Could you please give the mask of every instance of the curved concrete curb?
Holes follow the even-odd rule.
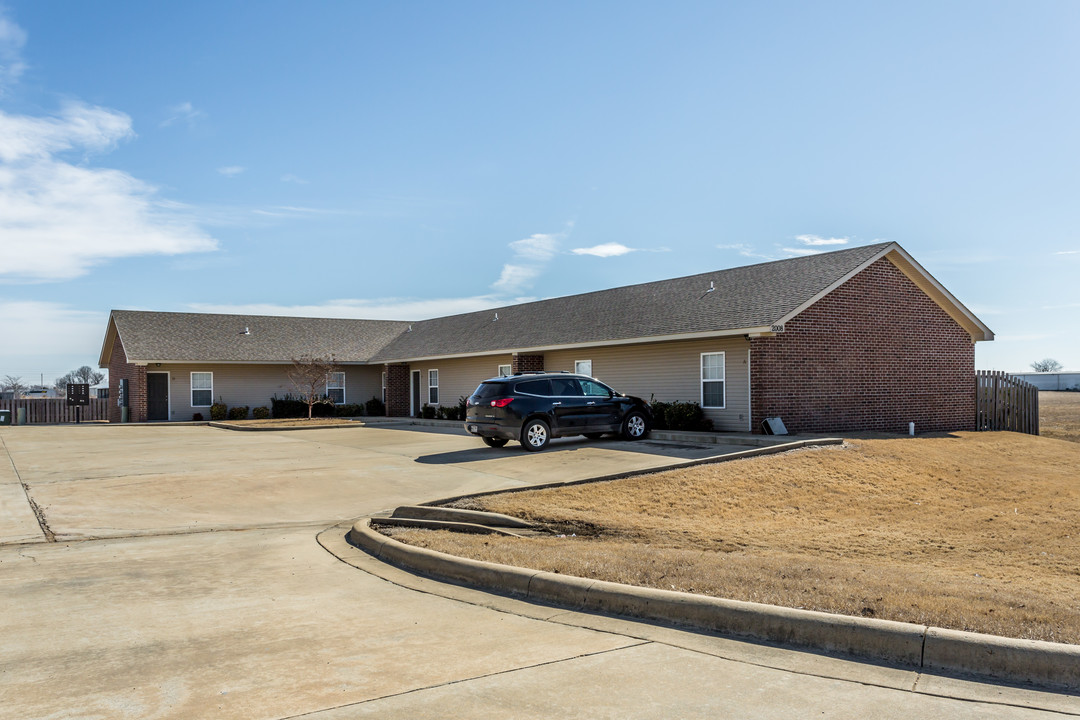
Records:
[[[377,558],[420,573],[567,608],[643,618],[731,635],[860,656],[937,672],[974,674],[1009,681],[1075,689],[1080,688],[1080,646],[997,637],[885,620],[853,617],[625,585],[474,560],[403,544],[373,530],[367,517],[356,522],[349,533],[349,541]]]

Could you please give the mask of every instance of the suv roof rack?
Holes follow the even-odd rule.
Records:
[[[531,375],[535,375],[546,374],[546,371],[520,371],[513,373],[514,376]]]

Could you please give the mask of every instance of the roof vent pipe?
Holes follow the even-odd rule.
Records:
[[[239,333],[242,335],[249,335],[251,334],[248,326],[245,326],[241,332]]]
[[[708,294],[715,291],[715,286],[714,281],[710,281],[710,285],[709,289],[705,291],[699,299],[703,298]]]
[[[494,315],[493,322],[498,321],[499,317],[497,311]]]

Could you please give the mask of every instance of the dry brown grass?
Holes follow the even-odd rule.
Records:
[[[263,428],[294,427],[317,427],[326,426],[357,425],[355,421],[342,418],[287,418],[275,419],[268,419],[227,420],[219,422],[228,425],[265,427]]]
[[[1039,393],[1040,432],[1042,436],[1080,443],[1080,392],[1054,392],[1044,391]]]
[[[568,537],[518,539],[411,530],[394,532],[399,539],[459,555],[572,575],[837,613],[877,617],[1008,636],[1078,643],[1080,634],[1080,445],[1013,433],[959,433],[953,436],[851,440],[843,446],[806,450],[601,483],[490,496],[471,500],[469,506],[533,519]]]

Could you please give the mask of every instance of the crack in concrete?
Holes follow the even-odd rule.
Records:
[[[294,720],[307,717],[316,717],[320,714],[340,709],[357,706],[426,691],[484,679],[557,664],[584,658],[608,654],[652,644],[650,640],[605,650],[583,653],[576,655],[498,671],[452,680],[375,697],[295,715],[284,717],[279,720]]]
[[[56,538],[54,533],[49,527],[43,508],[34,500],[30,493],[29,485],[22,480],[20,472],[14,461],[3,437],[0,435],[0,443],[23,490],[30,507],[47,542],[56,542]]]

